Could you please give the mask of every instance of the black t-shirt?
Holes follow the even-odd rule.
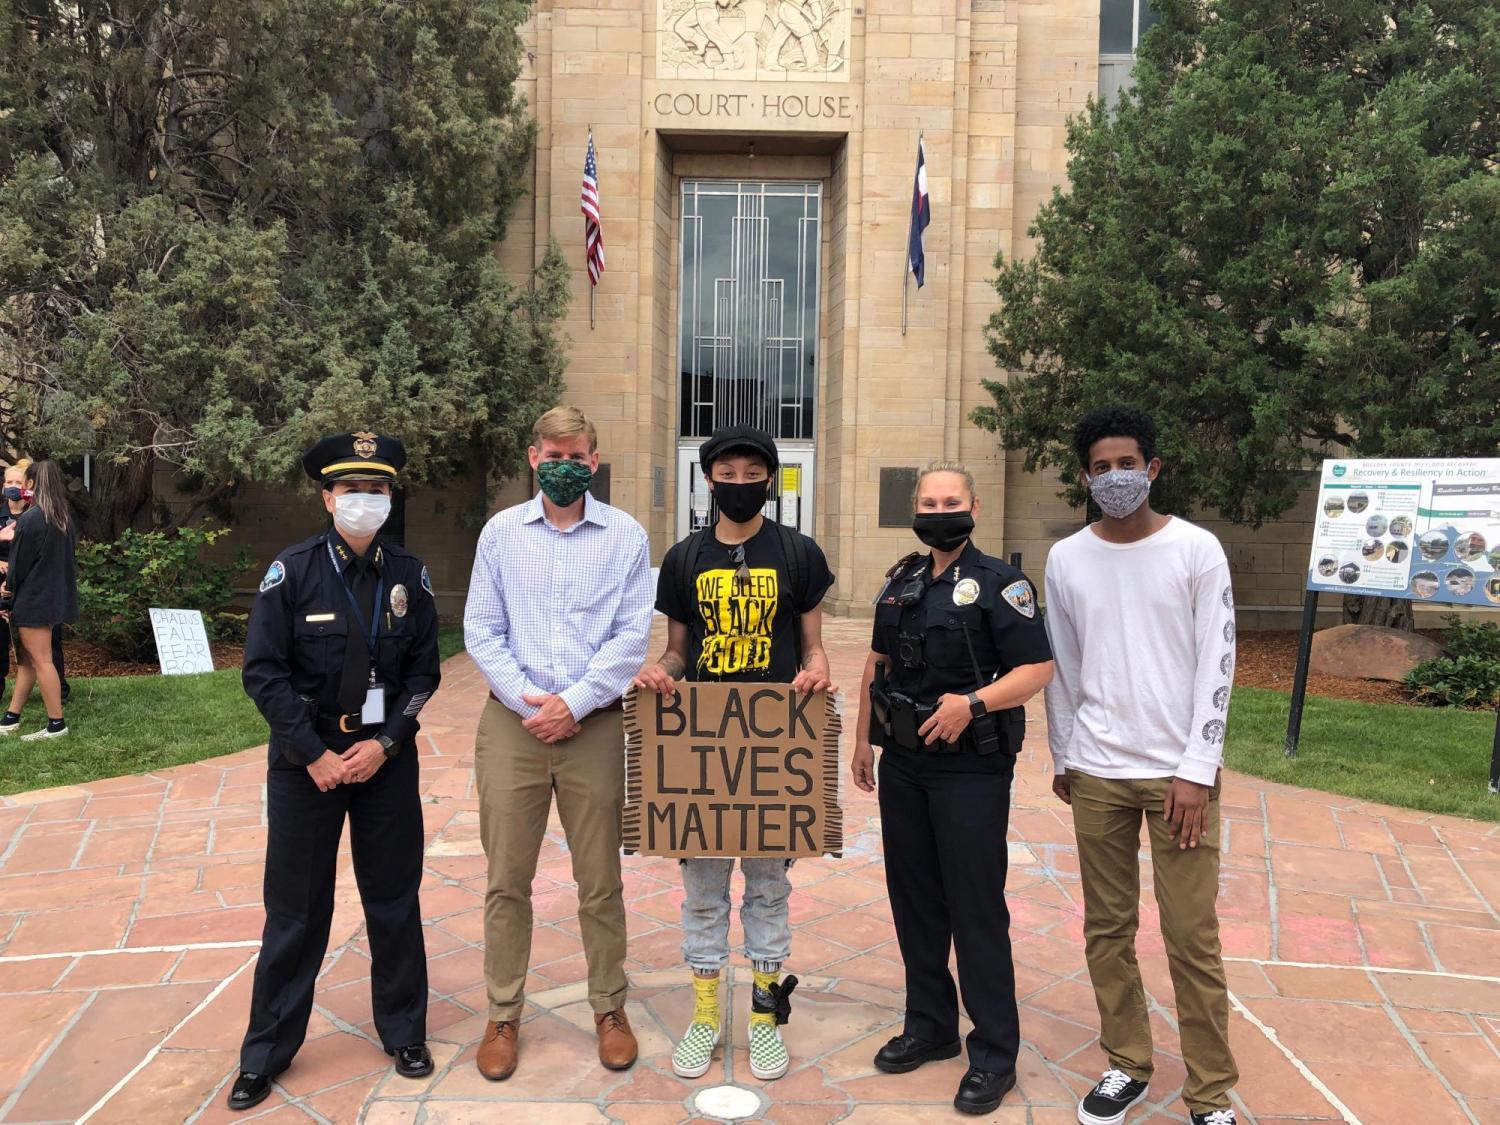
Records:
[[[745,545],[745,562],[751,571],[748,580],[735,579],[738,566],[732,559],[732,549],[717,541],[711,528],[702,538],[691,583],[685,583],[683,573],[687,539],[668,550],[660,568],[656,609],[670,618],[690,626],[686,679],[695,680],[790,682],[799,670],[794,616],[816,609],[834,580],[822,551],[812,539],[801,535],[807,558],[806,595],[794,613],[788,603],[791,597],[789,567],[778,528],[768,520]],[[693,602],[684,605],[685,587],[693,591]]]

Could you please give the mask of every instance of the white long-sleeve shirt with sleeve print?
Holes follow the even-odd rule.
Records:
[[[1235,623],[1229,569],[1222,546],[1209,531],[1174,517],[1163,528],[1144,539],[1126,544],[1109,543],[1088,527],[1053,546],[1045,570],[1045,619],[1054,655],[1054,676],[1046,691],[1049,744],[1057,774],[1071,768],[1098,777],[1130,779],[1177,776],[1202,785],[1213,785],[1221,762],[1234,666]]]

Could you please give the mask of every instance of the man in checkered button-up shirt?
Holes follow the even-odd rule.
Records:
[[[645,660],[654,597],[647,535],[635,519],[587,494],[599,458],[595,428],[577,409],[558,406],[535,423],[529,457],[542,489],[539,496],[494,515],[480,535],[465,614],[466,646],[492,690],[476,736],[475,763],[482,840],[489,863],[485,919],[489,1021],[476,1063],[484,1077],[501,1081],[515,1070],[532,931],[531,886],[554,792],[571,856],[601,1063],[620,1070],[634,1063],[638,1048],[624,1011],[626,929],[620,869],[620,818],[625,793],[621,696]]]

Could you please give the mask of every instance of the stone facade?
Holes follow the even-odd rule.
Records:
[[[909,530],[880,521],[880,472],[941,458],[965,460],[979,483],[981,543],[994,552],[1021,552],[1024,567],[1039,580],[1050,544],[1081,526],[1082,515],[1059,500],[1055,478],[1031,474],[966,418],[989,399],[980,380],[999,376],[985,348],[984,327],[997,299],[991,284],[996,254],[1026,254],[1030,219],[1066,175],[1065,125],[1099,86],[1099,0],[540,0],[523,36],[528,56],[520,85],[539,127],[529,196],[519,204],[497,257],[512,276],[522,279],[556,238],[573,266],[566,399],[596,420],[610,474],[609,499],[642,520],[658,560],[679,533],[679,299],[683,180],[799,181],[821,185],[812,530],[838,576],[826,606],[835,614],[864,615],[888,565],[917,545]],[[1208,521],[1229,550],[1244,627],[1295,627],[1311,530],[1311,493],[1286,520],[1254,532]],[[486,488],[471,484],[411,496],[407,540],[429,560],[445,613],[457,613],[465,590],[479,515],[525,497],[530,478]],[[589,131],[596,144],[607,266],[591,304],[578,197]],[[903,335],[903,283],[914,161],[922,136],[934,220],[925,235],[926,285],[908,290]],[[286,504],[251,496],[243,515],[253,543],[280,542]]]
[[[838,576],[829,607],[838,614],[864,610],[888,564],[914,546],[909,530],[878,526],[880,470],[946,457],[968,461],[978,477],[987,542],[998,549],[1007,513],[1007,466],[993,439],[964,420],[986,398],[979,379],[995,374],[982,335],[995,298],[988,283],[995,254],[1020,250],[1034,209],[1064,177],[1064,125],[1097,87],[1098,0],[1028,3],[1011,0],[771,0],[597,0],[593,3],[542,3],[525,33],[530,60],[522,84],[540,124],[532,193],[500,253],[515,268],[536,261],[550,238],[558,238],[575,267],[567,398],[598,422],[614,500],[646,522],[657,559],[676,537],[680,182],[685,178],[812,181],[821,183],[823,205],[813,528]],[[607,270],[595,293],[592,328],[578,201],[583,152],[592,128],[598,156]],[[926,233],[926,285],[907,294],[907,333],[901,334],[903,271],[917,135],[923,136],[934,220]]]

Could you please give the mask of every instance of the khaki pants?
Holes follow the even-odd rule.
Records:
[[[550,746],[523,729],[520,717],[492,697],[483,710],[476,738],[475,769],[480,802],[480,832],[488,863],[488,883],[485,906],[485,972],[491,1020],[518,1020],[522,1013],[533,926],[531,891],[554,792],[566,837],[579,897],[578,915],[588,970],[589,1002],[595,1013],[609,1012],[624,1005],[628,988],[625,974],[626,928],[620,865],[620,818],[624,800],[624,743],[621,712],[596,712],[585,719],[577,736]]]
[[[1106,779],[1068,770],[1084,897],[1086,955],[1100,1018],[1102,1047],[1112,1067],[1142,1081],[1153,1072],[1153,1047],[1146,1000],[1133,943],[1138,926],[1140,825],[1143,814],[1148,827],[1155,891],[1173,986],[1187,1078],[1182,1099],[1196,1113],[1230,1106],[1228,1095],[1239,1075],[1228,1044],[1228,1001],[1215,904],[1220,866],[1220,786],[1216,783],[1207,808],[1206,831],[1196,848],[1181,850],[1161,812],[1171,778],[1128,780]]]

